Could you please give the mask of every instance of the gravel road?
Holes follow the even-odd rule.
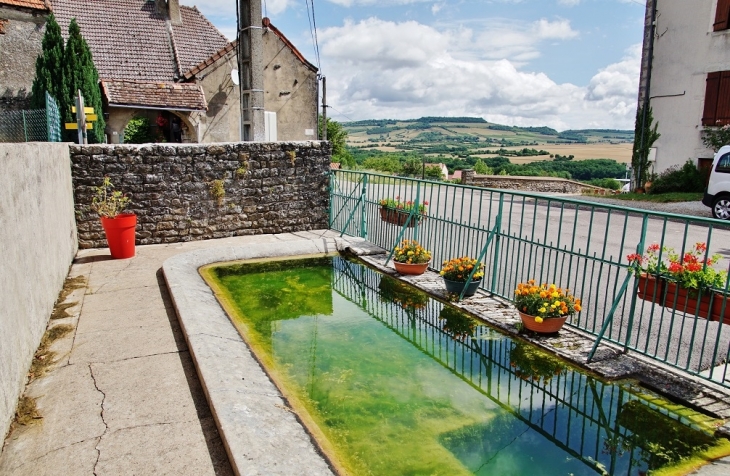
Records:
[[[710,208],[702,204],[701,201],[662,203],[632,201],[615,199],[603,197],[589,196],[580,195],[571,197],[580,200],[596,202],[619,206],[634,208],[644,210],[668,213],[688,215],[706,218],[712,218],[712,214]]]

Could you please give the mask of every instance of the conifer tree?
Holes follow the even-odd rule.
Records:
[[[638,108],[635,123],[635,134],[632,158],[632,165],[636,187],[643,188],[649,175],[649,152],[654,143],[661,135],[658,131],[658,124],[651,125],[654,122],[652,109],[647,103]]]
[[[60,27],[56,21],[54,15],[51,13],[46,24],[46,30],[42,42],[42,50],[36,61],[36,74],[32,86],[31,107],[35,109],[40,108],[45,108],[45,93],[48,92],[56,100],[63,111],[63,100],[65,96],[65,90],[63,78],[63,67],[64,43]]]
[[[104,139],[105,122],[102,113],[102,103],[98,72],[93,62],[93,58],[88,44],[82,36],[78,24],[74,17],[69,26],[69,34],[64,53],[64,68],[65,96],[64,100],[66,105],[63,114],[65,122],[75,122],[74,116],[71,112],[71,106],[75,104],[75,98],[77,90],[81,90],[86,107],[93,107],[94,111],[98,116],[98,120],[93,123],[93,130],[89,131],[88,138],[90,143],[102,143]]]

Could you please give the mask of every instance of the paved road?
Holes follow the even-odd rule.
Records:
[[[498,255],[494,255],[495,243],[490,246],[485,262],[488,268],[484,287],[509,298],[517,283],[531,278],[567,286],[584,301],[584,311],[571,323],[591,332],[599,332],[626,277],[626,255],[635,252],[644,228],[644,217],[637,213],[607,208],[600,204],[579,206],[556,198],[550,202],[505,191],[501,206],[503,211]],[[630,344],[641,351],[677,366],[695,371],[705,370],[725,361],[730,350],[730,327],[637,299],[633,322],[629,321],[635,282],[631,278],[627,291],[619,301],[614,320],[606,335],[623,343],[630,331]],[[434,250],[434,267],[439,267],[441,261],[454,256],[479,255],[496,221],[500,205],[500,194],[485,190],[446,186],[428,186],[421,189],[420,198],[429,202],[428,217],[415,228],[407,231],[405,237],[417,237],[430,249]],[[730,265],[730,231],[688,218],[684,222],[659,215],[650,215],[646,221],[645,247],[655,242],[678,250],[686,249],[698,242],[708,243],[711,253],[720,253],[723,259],[717,266],[727,269]],[[377,199],[388,197],[415,200],[416,188],[397,185],[373,184],[368,186],[367,228],[369,240],[387,248],[397,241],[400,227],[383,223],[378,217]],[[341,181],[343,189],[357,198],[361,187]],[[361,213],[353,214],[351,233],[360,233]],[[339,217],[343,226],[349,216],[349,210]],[[492,282],[491,275],[496,271],[497,279]]]

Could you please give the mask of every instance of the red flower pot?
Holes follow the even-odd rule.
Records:
[[[379,209],[382,221],[400,226],[405,225],[410,212],[398,210],[391,208],[382,207]],[[417,213],[415,213],[408,225],[409,228],[415,227],[424,216]]]
[[[123,259],[130,258],[135,256],[135,230],[137,222],[137,218],[135,214],[120,214],[113,218],[101,217],[101,222],[105,232],[111,255],[114,259]]]
[[[567,319],[567,317],[553,318],[545,318],[541,323],[537,323],[534,316],[528,315],[518,310],[524,327],[534,332],[546,334],[555,333],[559,331],[563,326]]]
[[[666,292],[664,300],[664,307],[672,308],[688,314],[697,314],[698,317],[707,318],[718,322],[723,315],[724,316],[723,323],[730,325],[730,298],[725,305],[724,315],[722,307],[725,300],[723,295],[709,291],[704,292],[700,297],[698,292],[677,286],[677,284],[672,282],[666,282]]]
[[[638,278],[638,287],[637,296],[642,299],[650,301],[660,301],[664,291],[665,281],[660,278],[658,280],[655,276],[642,273]]]
[[[412,264],[404,263],[393,261],[393,263],[397,272],[402,275],[420,275],[424,273],[427,269],[430,261],[426,263]]]

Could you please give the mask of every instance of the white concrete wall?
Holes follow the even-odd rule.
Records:
[[[52,143],[0,144],[0,436],[5,436],[14,415],[17,400],[23,390],[27,372],[45,329],[54,305],[77,249],[77,242],[69,150],[68,144]]]
[[[718,0],[657,0],[657,20],[650,96],[655,119],[661,136],[655,144],[657,152],[655,171],[660,172],[674,165],[682,165],[689,159],[696,163],[698,158],[712,158],[713,153],[702,144],[701,135],[707,72],[730,70],[730,30],[712,32]]]

